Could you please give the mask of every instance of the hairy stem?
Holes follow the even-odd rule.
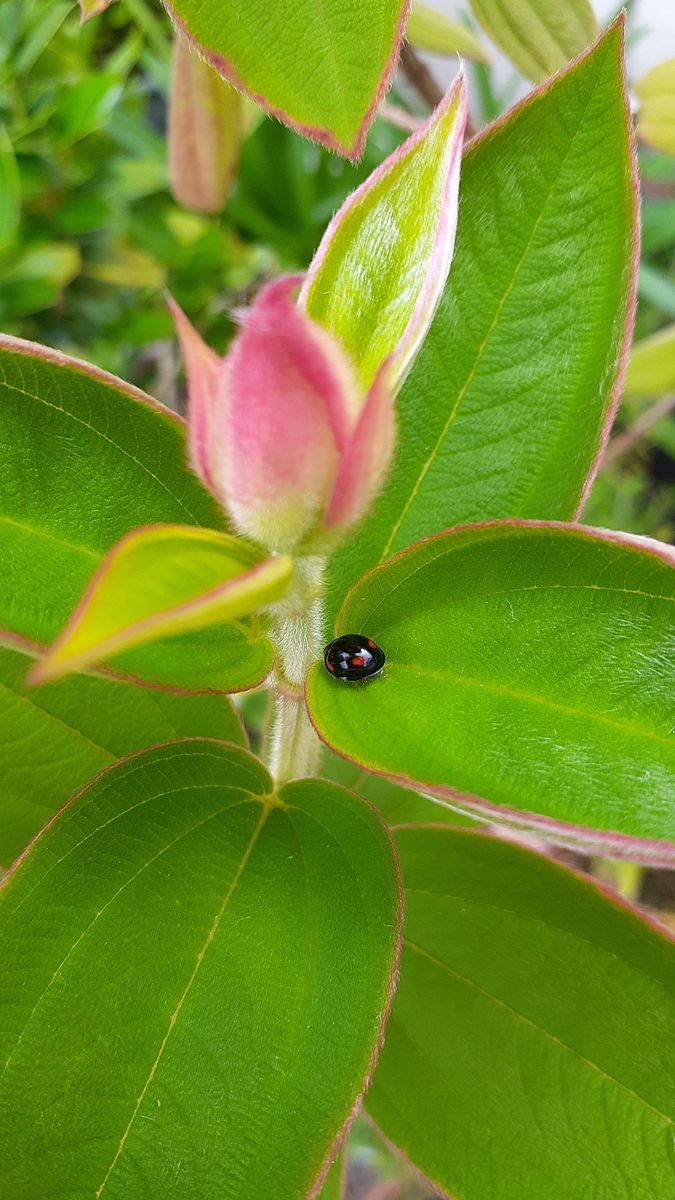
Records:
[[[265,756],[267,765],[278,787],[289,780],[312,774],[317,770],[320,753],[320,742],[308,718],[304,701],[304,683],[309,668],[321,654],[323,643],[323,579],[325,560],[321,555],[296,559],[293,586],[288,595],[274,607],[272,615],[272,634],[277,654],[274,688],[274,711],[268,735]]]

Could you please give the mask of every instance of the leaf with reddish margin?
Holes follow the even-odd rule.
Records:
[[[278,794],[260,762],[241,748],[207,741],[183,741],[143,752],[108,770],[71,802],[29,848],[0,891],[0,1156],[7,1195],[83,1194],[111,1200],[140,1194],[147,1200],[166,1200],[178,1179],[181,1197],[236,1196],[238,1200],[295,1200],[316,1190],[356,1111],[374,1065],[391,1003],[400,947],[401,897],[397,859],[390,837],[374,810],[352,793],[319,779],[289,783]]]
[[[354,160],[360,155],[368,128],[390,81],[404,30],[410,0],[359,0],[358,4],[345,5],[344,0],[295,0],[292,6],[254,0],[211,0],[207,5],[198,0],[162,0],[174,21],[220,74],[268,112],[301,133]]]
[[[169,110],[168,143],[170,187],[174,198],[186,208],[202,213],[218,213],[224,207],[236,172],[245,125],[244,98],[218,75],[210,65],[198,56],[194,49],[181,34],[177,33],[174,41]]]
[[[556,1200],[594,1196],[594,1200],[662,1200],[673,1191],[673,1124],[675,1120],[675,945],[666,930],[652,926],[624,903],[587,879],[521,847],[464,831],[426,828],[403,830],[396,835],[406,892],[406,911],[400,979],[383,1050],[366,1102],[379,1127],[442,1191],[467,1200]]]
[[[361,687],[339,683],[317,664],[308,680],[308,706],[319,734],[332,749],[372,771],[449,800],[478,815],[538,829],[551,839],[577,842],[609,854],[675,865],[675,737],[673,729],[675,674],[675,549],[643,539],[551,523],[506,522],[460,527],[417,544],[365,575],[349,594],[337,620],[336,634],[357,630],[375,640],[387,655],[384,673]]]
[[[387,362],[387,381],[392,390],[400,386],[429,326],[447,278],[455,240],[461,151],[467,111],[466,82],[461,73],[427,123],[386,159],[346,201],[331,221],[311,265],[299,299],[311,317],[338,339],[356,366],[362,389],[370,388],[383,363]]]
[[[570,520],[580,512],[612,423],[632,330],[637,239],[637,193],[632,131],[623,71],[623,26],[619,20],[580,61],[528,97],[471,143],[463,159],[458,229],[452,269],[433,324],[397,401],[397,453],[385,487],[354,538],[336,550],[329,568],[331,618],[351,586],[367,568],[418,539],[455,524],[515,517]]]
[[[0,646],[0,872],[10,865],[34,835],[74,793],[107,766],[134,751],[179,737],[216,737],[241,744],[246,741],[241,722],[230,701],[223,695],[183,696],[84,675],[30,689],[25,678],[30,661],[25,653]]]
[[[41,683],[99,663],[133,647],[187,630],[198,630],[224,621],[231,622],[265,607],[285,595],[292,577],[292,559],[280,555],[266,558],[238,539],[223,533],[186,526],[158,525],[133,530],[108,552],[62,632],[29,676],[32,683]]]
[[[176,523],[223,529],[226,517],[186,465],[185,429],[182,420],[140,391],[101,370],[42,346],[0,335],[0,443],[4,446],[0,488],[0,630],[39,652],[58,635],[106,552],[131,529],[150,523]],[[115,668],[135,682],[190,691],[236,690],[253,686],[268,674],[273,658],[271,643],[251,626],[222,625],[197,632],[176,635],[120,656]]]

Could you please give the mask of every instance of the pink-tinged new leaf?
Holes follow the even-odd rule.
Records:
[[[309,271],[300,299],[310,316],[336,337],[357,365],[361,387],[369,388],[383,361],[390,359],[390,387],[398,390],[427,331],[447,278],[454,246],[462,143],[466,119],[466,82],[461,72],[428,122],[399,148],[350,196],[329,225]]]
[[[334,483],[341,454],[358,419],[360,395],[349,363],[334,340],[297,308],[291,295],[300,280],[289,276],[267,286],[242,320],[242,328],[229,351],[217,405],[227,416],[227,436],[219,450],[220,461],[215,477],[225,492],[229,514],[242,532],[273,549],[286,549],[298,542],[320,519]]]
[[[156,525],[132,530],[107,553],[60,636],[31,672],[30,681],[37,684],[82,669],[129,648],[166,636],[240,618],[274,602],[286,593],[292,574],[292,560],[282,556],[265,558],[237,538],[210,530],[178,525]]]
[[[224,421],[217,404],[221,376],[224,369],[222,359],[206,345],[185,314],[171,296],[166,295],[181,349],[188,387],[188,456],[192,469],[216,498],[223,502],[214,470],[214,462],[217,458],[216,449],[224,433]]]
[[[324,521],[325,529],[347,528],[359,518],[368,507],[383,482],[393,452],[395,437],[395,421],[393,400],[388,384],[388,363],[384,362],[367,396],[355,430],[342,455],[339,469]]]
[[[245,127],[244,98],[231,85],[221,78],[210,64],[202,59],[181,33],[175,33],[170,94],[168,142],[170,187],[173,195],[184,206],[197,212],[218,213],[224,207],[237,166]]]

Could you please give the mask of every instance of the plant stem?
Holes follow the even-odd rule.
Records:
[[[304,683],[309,668],[321,654],[323,643],[323,577],[326,558],[316,555],[296,559],[293,585],[288,595],[274,607],[272,614],[272,634],[277,654],[274,688],[274,711],[267,740],[265,759],[277,787],[289,780],[315,773],[320,754],[320,742],[308,718],[304,701]]]

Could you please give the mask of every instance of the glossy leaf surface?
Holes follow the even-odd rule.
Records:
[[[343,0],[296,0],[292,6],[241,0],[234,6],[227,0],[214,0],[206,5],[197,0],[164,0],[167,9],[218,72],[269,112],[302,133],[353,159],[359,156],[365,135],[394,66],[409,4],[404,0],[360,0],[346,4]]]
[[[593,41],[597,34],[597,24],[589,0],[518,0],[509,0],[508,5],[499,0],[471,0],[471,7],[483,27],[495,43],[527,78],[537,82],[554,73],[579,54]]]
[[[322,781],[295,782],[273,796],[268,774],[248,752],[222,743],[183,742],[146,752],[112,768],[74,801],[32,847],[0,892],[0,951],[3,967],[0,989],[0,1138],[4,1187],[24,1200],[75,1192],[120,1200],[140,1191],[147,1200],[164,1200],[178,1186],[183,1200],[215,1195],[228,1200],[295,1200],[312,1189],[369,1074],[390,994],[397,955],[399,902],[397,866],[388,836],[374,812],[354,795]]]
[[[638,127],[640,136],[650,145],[656,149],[671,154],[675,154],[675,58],[671,58],[651,69],[635,86],[635,93],[639,102]]]
[[[455,239],[461,150],[466,117],[466,83],[461,75],[422,129],[407,139],[347,200],[330,223],[310,268],[299,299],[311,317],[337,338],[355,364],[362,389],[370,387],[382,363],[392,355],[387,378],[393,388],[400,385],[428,328],[448,273]]]
[[[335,631],[362,630],[387,654],[383,674],[364,685],[345,685],[331,678],[320,663],[312,670],[308,692],[309,711],[323,739],[336,751],[365,767],[464,804],[480,814],[514,820],[559,835],[589,841],[616,854],[640,855],[675,862],[675,737],[672,732],[675,671],[675,553],[671,547],[578,528],[502,523],[457,529],[418,544],[365,576],[346,599]]]
[[[648,397],[657,397],[675,389],[675,323],[638,342],[633,345],[624,383],[624,394]]]
[[[434,322],[397,401],[397,455],[384,491],[352,542],[338,551],[331,563],[333,613],[362,572],[388,555],[450,525],[485,519],[515,517],[568,519],[578,513],[617,394],[617,360],[632,329],[631,294],[635,202],[631,172],[629,121],[623,92],[621,27],[615,25],[586,57],[540,92],[535,93],[474,141],[463,159],[457,239],[449,280]]]
[[[675,1114],[675,945],[620,903],[562,867],[517,846],[458,830],[402,830],[396,835],[406,889],[406,915],[401,975],[383,1051],[368,1098],[368,1110],[383,1131],[443,1192],[469,1200],[553,1200],[592,1196],[597,1200],[661,1200],[673,1190],[674,1170],[672,1131]]]
[[[132,531],[109,552],[88,586],[65,628],[31,675],[36,683],[75,671],[137,645],[158,640],[161,636],[210,626],[220,621],[231,621],[259,610],[285,595],[292,578],[292,561],[282,556],[264,558],[243,541],[220,532],[175,525],[154,525]]]
[[[244,741],[242,726],[229,701],[223,696],[182,696],[87,676],[52,683],[38,689],[28,687],[26,675],[32,660],[24,654],[0,646],[0,724],[4,733],[0,742],[0,868],[8,866],[49,818],[76,792],[104,768],[133,751],[181,737],[213,737],[239,743]]]
[[[0,338],[0,439],[5,449],[0,480],[0,566],[4,582],[0,594],[0,627],[41,647],[55,640],[107,551],[132,528],[150,523],[178,523],[222,528],[224,518],[214,502],[185,465],[184,425],[166,410],[120,380],[43,347]],[[115,669],[145,681],[197,690],[247,687],[265,677],[273,656],[268,641],[244,626],[220,625],[202,632],[180,635],[119,657]]]

